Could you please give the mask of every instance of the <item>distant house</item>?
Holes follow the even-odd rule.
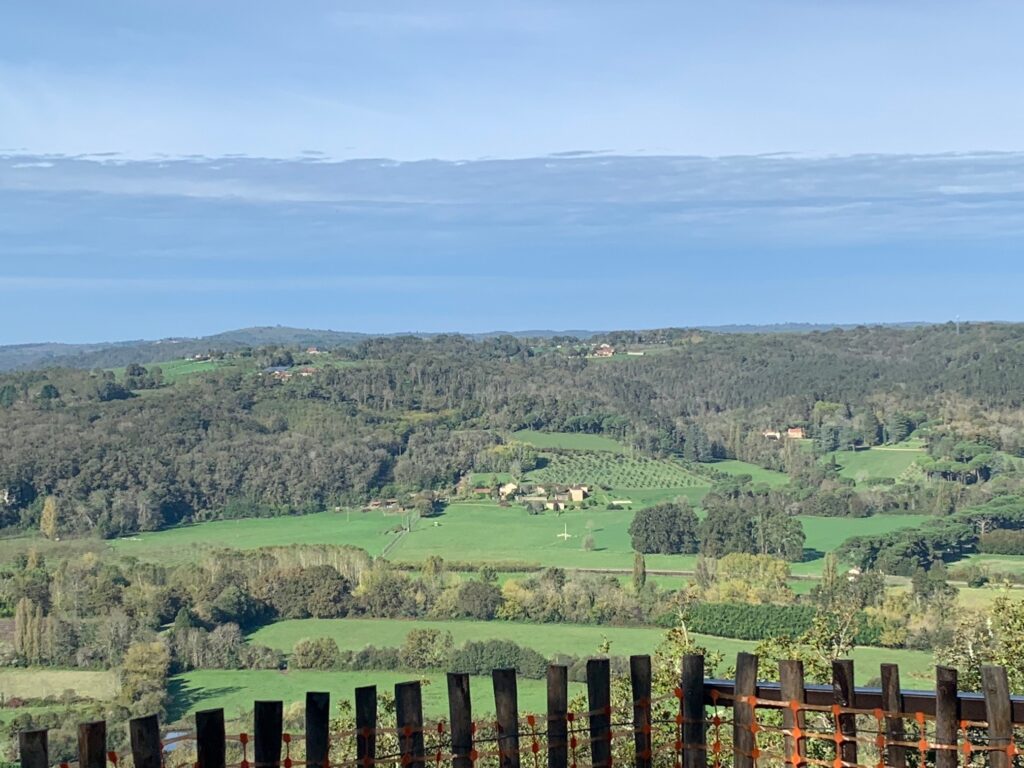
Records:
[[[311,355],[320,355],[325,354],[315,346],[312,347],[310,347],[306,350],[306,354]]]
[[[262,370],[262,375],[268,375],[277,380],[286,381],[291,378],[292,374],[288,366],[270,366]]]
[[[492,490],[488,487],[479,486],[472,489],[472,493],[476,495],[489,495]]]
[[[499,487],[499,496],[504,499],[515,494],[519,487],[517,483],[509,482]]]
[[[788,439],[805,439],[806,435],[805,431],[803,427],[789,427],[787,431],[786,435]]]
[[[763,437],[767,439],[780,440],[782,436],[780,431],[774,430],[766,430],[762,432]]]
[[[570,501],[575,502],[581,502],[585,500],[589,494],[589,487],[582,485],[575,485],[568,488],[568,493]]]
[[[564,502],[558,501],[547,501],[545,504],[545,509],[549,510],[558,511],[564,510],[566,506]]]
[[[597,347],[593,353],[595,357],[612,357],[615,353],[615,348],[606,343],[602,343]]]
[[[299,376],[306,377],[310,377],[316,374],[316,369],[311,367],[304,367],[298,370]]]

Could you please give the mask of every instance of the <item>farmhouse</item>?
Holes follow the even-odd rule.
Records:
[[[766,430],[762,432],[763,437],[767,439],[780,440],[782,436],[778,430]]]
[[[547,501],[545,504],[545,510],[561,511],[566,508],[566,504],[561,501]]]
[[[595,357],[612,357],[615,353],[615,348],[606,343],[602,343],[595,349],[594,354]]]
[[[517,483],[513,482],[509,482],[499,487],[499,495],[502,499],[515,495],[519,487]]]
[[[584,485],[573,485],[568,490],[569,499],[573,502],[581,502],[585,500],[589,494],[589,487]]]
[[[286,381],[290,379],[292,375],[288,367],[286,366],[270,366],[263,369],[261,373],[264,375],[268,375],[277,380]]]
[[[803,427],[790,427],[787,431],[786,435],[788,439],[805,439],[806,435]]]

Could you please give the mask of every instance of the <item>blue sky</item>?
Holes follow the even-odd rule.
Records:
[[[208,333],[243,325],[276,323],[369,331],[640,327],[719,323],[944,320],[955,316],[1023,320],[1024,168],[1023,3],[879,1],[454,3],[200,2],[13,2],[0,6],[0,343],[46,340],[78,341]]]

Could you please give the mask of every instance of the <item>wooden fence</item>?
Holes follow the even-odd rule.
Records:
[[[78,768],[113,768],[130,760],[136,768],[161,768],[170,764],[205,768],[372,768],[380,763],[411,768],[481,768],[611,768],[616,764],[638,768],[752,768],[770,765],[882,768],[981,766],[1004,768],[1021,764],[1016,729],[1024,726],[1024,698],[1010,696],[1006,672],[1000,667],[983,668],[983,693],[959,692],[956,669],[937,667],[935,692],[902,691],[897,665],[881,665],[881,689],[855,688],[852,661],[834,661],[831,685],[807,685],[800,662],[781,662],[778,682],[758,682],[758,657],[742,652],[737,658],[735,680],[705,679],[703,656],[682,657],[676,689],[659,695],[652,693],[651,657],[631,656],[629,682],[613,683],[607,658],[588,661],[585,711],[571,711],[566,666],[548,668],[546,715],[522,714],[518,705],[516,672],[505,668],[493,671],[494,718],[473,720],[469,675],[451,672],[447,677],[449,717],[432,723],[424,720],[419,681],[394,686],[394,727],[378,718],[378,691],[372,686],[355,689],[354,723],[341,730],[332,725],[329,693],[306,694],[304,735],[285,733],[281,701],[255,701],[251,734],[227,735],[223,710],[196,712],[194,731],[163,740],[155,715],[129,721],[130,756],[108,751],[103,721],[79,726]],[[46,730],[19,734],[21,768],[51,768]]]

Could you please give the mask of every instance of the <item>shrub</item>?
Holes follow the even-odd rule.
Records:
[[[299,640],[294,646],[289,664],[299,669],[309,669],[328,670],[336,668],[340,661],[340,652],[335,639],[323,637],[321,638]]]

